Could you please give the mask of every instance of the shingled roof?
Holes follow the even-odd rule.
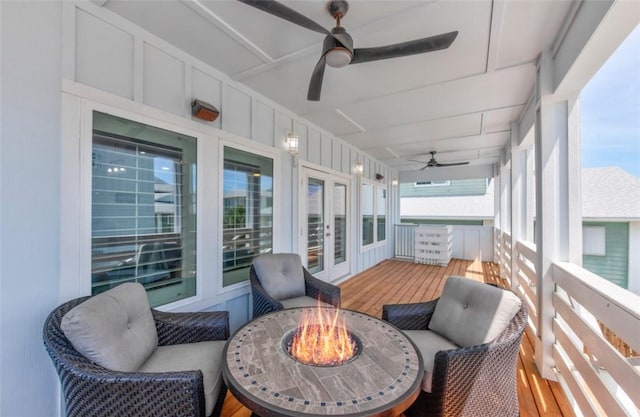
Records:
[[[582,212],[584,220],[640,220],[640,179],[618,167],[601,167],[597,168],[584,168],[582,174]]]
[[[618,167],[599,167],[597,168],[584,168],[582,172],[582,211],[583,219],[589,221],[640,221],[640,179]],[[439,197],[403,198],[401,205],[401,216],[406,218],[489,219],[494,217],[494,199],[492,181],[486,194],[481,196],[461,197]]]

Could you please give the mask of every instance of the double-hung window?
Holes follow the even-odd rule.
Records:
[[[362,246],[366,246],[386,240],[386,223],[387,201],[386,195],[387,191],[385,187],[372,183],[363,183],[361,190],[361,216],[362,238]]]
[[[98,112],[93,113],[91,197],[91,267],[92,294],[97,294],[125,282],[140,282],[147,291],[153,307],[196,295],[196,138]]]

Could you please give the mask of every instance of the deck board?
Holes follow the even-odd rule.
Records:
[[[381,318],[382,305],[389,304],[427,301],[438,297],[442,290],[446,276],[457,275],[502,286],[504,281],[500,278],[498,265],[491,263],[453,259],[447,267],[425,265],[399,260],[387,260],[357,275],[340,285],[341,289],[342,308],[355,310]],[[573,417],[574,413],[559,384],[542,378],[536,369],[534,356],[535,338],[528,329],[523,337],[518,364],[518,393],[521,417]],[[251,417],[251,412],[240,404],[231,394],[227,393],[221,417]]]

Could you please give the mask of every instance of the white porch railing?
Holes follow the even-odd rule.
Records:
[[[553,296],[553,305],[556,313],[553,323],[553,331],[556,341],[553,347],[553,355],[559,381],[575,401],[577,408],[586,416],[640,416],[640,365],[637,358],[625,358],[602,334],[598,322],[612,331],[635,351],[640,351],[640,297],[607,281],[596,275],[574,264],[566,263],[554,263],[552,272],[553,280],[558,286]]]
[[[394,256],[400,258],[409,258],[413,259],[415,255],[415,230],[418,226],[415,224],[394,224]]]
[[[532,330],[533,334],[537,334],[538,313],[537,310],[537,294],[536,290],[537,282],[535,263],[536,257],[536,248],[533,243],[524,241],[518,241],[515,245],[515,250],[514,255],[516,259],[516,266],[512,276],[512,281],[515,283],[514,288],[520,295],[526,304],[528,309],[528,318],[529,326]]]
[[[640,297],[611,283],[596,275],[574,264],[566,263],[553,263],[552,278],[556,286],[553,296],[554,317],[553,322],[553,357],[557,377],[579,415],[590,416],[640,416],[640,358],[623,356],[609,338],[603,336],[602,325],[611,331],[635,352],[640,351]],[[512,276],[515,291],[519,293],[527,305],[529,313],[529,324],[534,334],[539,335],[536,328],[538,321],[537,305],[536,248],[532,242],[518,241],[513,246],[513,255],[516,261]],[[509,258],[503,251],[496,257],[502,261]],[[511,241],[503,235],[502,241],[505,249]]]

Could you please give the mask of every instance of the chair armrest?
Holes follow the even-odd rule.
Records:
[[[270,296],[263,288],[258,279],[257,275],[253,266],[250,267],[250,284],[253,303],[253,318],[275,311],[284,309],[284,305]]]
[[[397,327],[402,330],[426,330],[428,326],[436,306],[438,299],[427,302],[404,304],[383,305],[382,315],[382,319]]]
[[[152,309],[152,313],[154,317],[158,334],[158,345],[165,345],[191,343],[204,341],[221,340],[226,340],[229,336],[229,313],[225,311],[201,312],[191,312],[179,313],[163,312]]]
[[[336,286],[314,277],[307,269],[303,267],[305,283],[305,292],[308,297],[319,299],[323,302],[333,305],[335,307],[340,307],[341,295],[340,288]]]
[[[200,417],[205,415],[204,402],[203,374],[200,370],[162,373],[129,373],[112,371],[93,365],[62,369],[60,373],[65,399],[66,416],[71,417],[82,417],[87,416],[102,417],[132,415],[147,415],[157,417],[170,417],[177,416]],[[156,401],[150,399],[162,399]]]

